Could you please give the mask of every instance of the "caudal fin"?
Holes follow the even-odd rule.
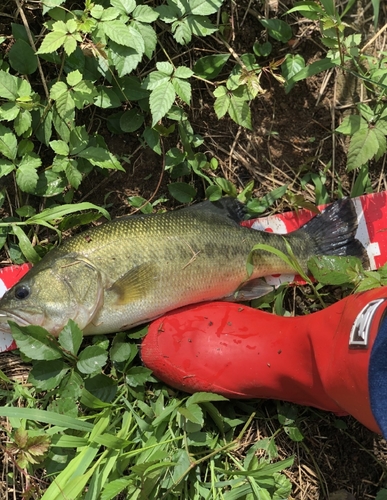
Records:
[[[305,237],[314,242],[314,255],[321,255],[350,256],[358,257],[362,261],[364,268],[369,268],[369,261],[367,253],[364,247],[359,240],[355,238],[358,225],[358,221],[356,211],[353,203],[350,198],[344,198],[333,203],[299,229],[296,233],[300,234],[305,233]]]

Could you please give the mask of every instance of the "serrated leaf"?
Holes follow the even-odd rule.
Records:
[[[248,103],[244,100],[238,98],[231,94],[230,98],[230,102],[228,112],[230,116],[237,124],[242,126],[252,131],[251,115],[251,111]]]
[[[360,167],[365,164],[375,156],[379,150],[379,135],[375,132],[373,128],[362,128],[353,135],[350,142],[347,161],[347,170],[350,171]]]
[[[59,155],[66,156],[69,154],[69,145],[65,142],[61,140],[54,140],[49,142],[49,144],[55,153]]]
[[[67,29],[62,30],[53,31],[47,34],[44,38],[41,45],[36,54],[45,54],[54,52],[61,47],[64,43],[67,37]]]
[[[142,54],[140,54],[133,48],[127,47],[111,42],[109,45],[110,49],[109,52],[109,56],[115,66],[119,76],[122,77],[132,72],[138,65],[142,59]]]
[[[78,83],[82,81],[83,77],[82,73],[78,70],[74,70],[67,75],[66,79],[69,86],[73,87],[77,85]]]
[[[35,388],[42,390],[51,390],[58,386],[70,368],[64,361],[56,359],[54,360],[37,361],[29,374],[28,380]]]
[[[348,270],[353,269],[361,270],[361,262],[358,258],[349,256],[345,257],[335,256],[314,256],[308,260],[308,268],[315,278],[318,281],[322,284],[340,285],[352,282],[349,273],[348,275]]]
[[[129,369],[126,374],[126,382],[132,387],[137,387],[142,385],[148,381],[155,380],[151,376],[152,371],[147,368],[139,366],[136,366]]]
[[[197,15],[189,15],[186,19],[187,24],[191,32],[197,36],[202,37],[207,36],[217,31],[217,29],[211,22],[209,18],[203,16]]]
[[[136,5],[136,1],[134,0],[110,0],[110,4],[120,10],[122,13],[129,14],[135,9]]]
[[[68,181],[73,188],[78,189],[78,188],[82,181],[82,173],[78,170],[77,166],[77,162],[73,159],[72,159],[68,161],[67,162],[65,169],[65,173]]]
[[[16,135],[12,133],[10,129],[4,126],[0,122],[0,151],[4,156],[10,160],[15,160],[17,153],[17,140]]]
[[[14,171],[16,167],[15,166],[12,162],[6,159],[2,158],[0,158],[0,178],[5,176]]]
[[[20,136],[22,135],[30,129],[32,122],[32,118],[31,114],[28,110],[22,109],[21,108],[20,112],[15,119],[14,124],[14,129],[16,133]]]
[[[185,18],[185,19],[173,22],[172,27],[172,32],[174,37],[176,41],[182,45],[186,45],[187,44],[191,41],[192,37],[192,31],[189,25],[188,26],[187,18]]]
[[[17,169],[16,174],[16,181],[21,190],[28,193],[33,194],[38,180],[38,174],[36,168],[32,162],[31,163],[25,162],[27,163],[20,164]]]
[[[151,59],[156,47],[157,43],[157,35],[153,27],[148,24],[145,24],[138,21],[133,21],[131,24],[132,27],[137,30],[143,39],[144,45],[144,54],[150,59]]]
[[[196,75],[209,80],[216,78],[219,74],[230,57],[230,54],[217,54],[203,57],[198,60],[195,64],[193,70]]]
[[[89,147],[78,153],[78,156],[86,159],[93,165],[98,166],[102,168],[107,168],[125,171],[115,156],[107,150],[101,147]]]
[[[214,109],[218,119],[222,118],[228,112],[230,105],[230,97],[226,94],[219,97],[217,97],[214,103]]]
[[[345,135],[352,135],[356,132],[362,128],[366,129],[368,126],[367,122],[359,115],[350,115],[345,117],[339,127],[334,130]]]
[[[203,425],[204,421],[203,415],[203,411],[202,410],[198,404],[190,404],[189,406],[183,407],[178,408],[178,412],[182,414],[186,419],[193,423],[200,424],[198,425]]]
[[[75,37],[71,35],[67,35],[64,41],[63,46],[65,52],[67,56],[70,56],[76,50],[77,46],[77,41]]]
[[[9,101],[5,103],[0,107],[0,120],[11,121],[15,119],[19,113],[20,112],[20,108],[19,107],[15,101]]]
[[[95,373],[101,370],[106,363],[107,359],[107,352],[102,348],[96,345],[86,347],[78,356],[77,366],[78,370],[82,373],[89,374]]]
[[[16,342],[19,349],[27,356],[32,359],[39,360],[59,360],[62,356],[59,349],[50,338],[48,332],[39,326],[33,326],[19,327],[16,323],[10,322],[12,335]]]
[[[18,79],[14,76],[0,69],[0,97],[11,100],[15,101],[19,95],[18,90]]]
[[[155,21],[159,17],[159,13],[147,5],[138,5],[134,10],[132,15],[134,19],[140,22],[147,23],[151,23]]]
[[[176,68],[174,73],[174,77],[185,79],[187,79],[191,77],[194,73],[191,69],[185,66],[180,66]]]
[[[156,125],[158,121],[162,119],[170,109],[174,102],[175,98],[175,91],[173,85],[170,81],[167,81],[162,83],[151,92],[149,100],[152,117],[152,126]]]
[[[63,328],[58,337],[59,344],[61,345],[63,349],[69,352],[74,355],[77,355],[79,349],[82,343],[83,339],[83,334],[79,327],[74,321],[70,319],[66,326]]]
[[[212,1],[204,0],[190,0],[189,3],[190,13],[196,15],[203,16],[207,16],[214,13],[218,11],[218,10],[222,5],[224,0],[210,0]]]
[[[188,203],[192,201],[196,196],[196,189],[192,186],[186,183],[180,182],[168,184],[168,190],[171,195],[177,200],[182,203]]]
[[[191,84],[188,82],[179,78],[173,78],[172,81],[173,86],[176,93],[185,103],[189,105],[191,100]]]

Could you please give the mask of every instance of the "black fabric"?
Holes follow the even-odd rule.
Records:
[[[379,426],[385,439],[387,439],[387,315],[382,321],[371,352],[368,375],[369,377],[369,388],[371,409],[375,419]]]

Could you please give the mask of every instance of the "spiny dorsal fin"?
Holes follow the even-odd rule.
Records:
[[[211,213],[215,216],[219,217],[220,216],[226,217],[232,220],[238,224],[244,220],[245,220],[246,210],[245,206],[238,200],[234,198],[228,197],[224,197],[216,201],[209,201],[209,200],[184,208],[183,210],[195,211],[199,210],[204,211]]]

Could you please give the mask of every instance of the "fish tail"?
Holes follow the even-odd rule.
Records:
[[[359,240],[355,236],[358,225],[357,215],[354,204],[350,198],[345,198],[333,203],[326,208],[318,215],[309,221],[296,232],[299,235],[313,241],[312,255],[321,255],[352,256],[357,257],[362,261],[364,268],[369,268],[369,259],[365,248]]]

